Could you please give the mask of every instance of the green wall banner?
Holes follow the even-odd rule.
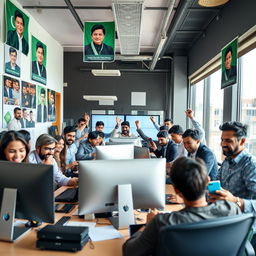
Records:
[[[237,54],[238,42],[238,38],[236,38],[222,49],[221,55],[222,57],[222,69],[221,88],[226,88],[226,87],[236,83],[237,81]]]
[[[26,15],[11,2],[8,0],[6,0],[6,33],[7,31],[6,38],[6,44],[7,44],[13,47],[18,50],[19,50],[26,55],[28,54],[29,50],[28,30],[29,22],[29,17]]]
[[[108,22],[103,22],[99,21],[97,22],[84,22],[84,53],[83,58],[84,62],[109,62],[114,61],[115,55],[115,25],[114,21]]]

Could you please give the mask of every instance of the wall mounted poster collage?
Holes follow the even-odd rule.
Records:
[[[6,0],[6,37],[4,66],[6,75],[3,76],[3,128],[6,128],[8,124],[12,119],[14,115],[14,108],[19,106],[22,110],[22,116],[20,120],[23,128],[34,128],[36,122],[51,122],[56,121],[56,108],[55,104],[56,100],[56,92],[45,87],[24,81],[18,79],[23,72],[21,60],[21,54],[28,55],[29,51],[31,51],[31,80],[46,85],[47,79],[46,60],[47,46],[31,34],[31,44],[29,44],[29,17],[13,4],[10,0]]]
[[[3,128],[6,128],[8,124],[13,118],[14,108],[17,107],[21,108],[22,116],[20,120],[22,128],[34,128],[36,123],[51,122],[56,121],[56,108],[55,104],[56,100],[56,92],[50,89],[48,89],[40,85],[33,84],[25,81],[21,81],[15,78],[8,76],[4,75],[3,78]]]

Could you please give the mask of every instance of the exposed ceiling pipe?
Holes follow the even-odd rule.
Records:
[[[168,34],[168,38],[165,45],[164,46],[161,52],[160,57],[166,52],[166,50],[170,45],[171,44],[176,32],[177,29],[178,31],[178,27],[180,24],[181,20],[187,12],[189,7],[193,4],[193,1],[189,0],[183,0],[180,2],[180,6],[178,8],[174,18],[173,24],[171,27],[170,33]]]
[[[167,28],[169,20],[173,10],[175,2],[175,0],[170,0],[169,3],[167,12],[166,12],[162,27],[160,35],[160,39],[156,50],[153,56],[153,58],[149,66],[150,70],[154,70],[155,67],[161,53],[165,43],[166,43],[167,37],[166,35],[167,31],[168,28]]]
[[[73,16],[77,22],[82,31],[84,31],[84,26],[81,20],[74,7],[70,1],[71,0],[64,0],[67,5]]]

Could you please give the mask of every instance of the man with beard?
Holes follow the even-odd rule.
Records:
[[[30,153],[28,159],[29,163],[40,164],[44,164],[53,165],[53,169],[54,181],[60,186],[66,185],[70,186],[74,186],[78,184],[78,179],[76,178],[69,178],[64,175],[63,174],[59,169],[55,160],[53,157],[55,148],[57,142],[54,138],[47,134],[43,134],[38,137],[38,138],[35,145],[36,149]]]
[[[17,131],[21,129],[21,125],[20,121],[21,117],[21,109],[19,107],[15,107],[17,108],[14,108],[14,118],[9,122],[7,126],[8,130],[13,130]]]
[[[66,127],[65,127],[63,132],[64,136],[65,143],[66,147],[66,175],[69,176],[74,176],[73,171],[77,171],[78,162],[76,160],[76,155],[78,148],[79,141],[75,141],[76,133],[76,128],[73,126],[68,126]]]
[[[150,147],[152,148],[153,152],[157,157],[158,158],[166,158],[166,162],[169,163],[176,159],[176,158],[178,155],[178,148],[176,144],[171,140],[169,139],[169,135],[167,131],[163,130],[159,132],[158,132],[157,136],[158,138],[158,142],[161,147],[161,149],[158,149],[155,143],[152,140]]]
[[[200,134],[198,130],[188,129],[182,134],[183,142],[184,146],[188,153],[188,156],[194,159],[198,158],[202,159],[205,163],[208,170],[208,173],[212,181],[213,180],[214,180],[217,174],[218,168],[218,164],[215,156],[213,152],[205,145],[200,141]]]
[[[136,135],[132,134],[130,131],[130,123],[128,121],[124,121],[122,122],[117,116],[116,118],[116,124],[115,128],[112,132],[111,137],[116,138],[137,138],[137,140],[135,144],[135,146],[139,146],[140,147],[142,146],[140,138]],[[118,129],[120,125],[121,122],[121,132],[118,131]]]
[[[210,194],[210,201],[214,202],[217,200],[227,200],[236,203],[244,213],[252,212],[256,214],[256,158],[248,152],[245,148],[247,132],[247,126],[239,122],[234,121],[232,122],[226,122],[218,128],[222,131],[221,140],[221,144],[223,153],[226,157],[219,170],[216,179],[220,180],[222,189],[214,194]],[[256,248],[256,235],[254,234],[252,242],[253,247]],[[256,233],[256,228],[254,224],[254,233]]]

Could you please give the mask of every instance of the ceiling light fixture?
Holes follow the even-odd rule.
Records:
[[[121,76],[120,70],[104,69],[92,69],[91,71],[94,76]]]
[[[230,0],[198,0],[198,4],[204,7],[214,7],[222,5],[228,2]]]
[[[88,101],[95,101],[108,100],[117,101],[117,96],[101,95],[83,95],[83,99],[84,99]]]

